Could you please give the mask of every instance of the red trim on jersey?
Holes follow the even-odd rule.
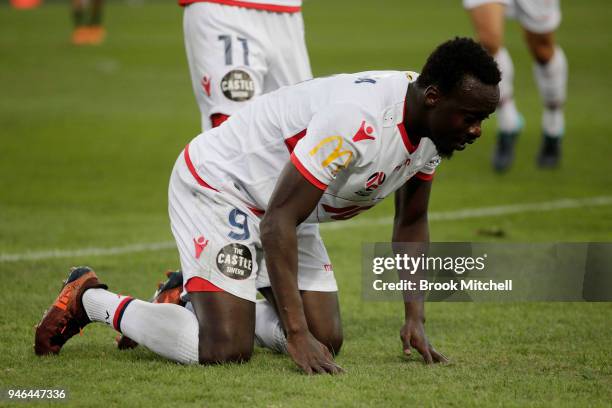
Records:
[[[301,163],[293,152],[290,157],[290,161],[294,164],[298,171],[313,185],[321,190],[326,191],[327,185],[321,182],[306,169]]]
[[[298,142],[304,137],[307,131],[307,129],[305,129],[291,137],[284,140],[284,141],[289,152],[291,154],[293,151]]]
[[[184,150],[184,158],[188,168],[191,173],[198,183],[199,184],[204,187],[211,189],[218,192],[219,190],[216,189],[211,186],[207,183],[198,175],[192,162],[189,153],[189,144],[187,144]]]
[[[113,321],[113,326],[116,331],[121,332],[120,327],[120,323],[125,309],[129,303],[134,299],[130,296],[126,297],[121,301],[114,314]]]
[[[414,176],[424,181],[430,181],[434,178],[434,174],[429,174],[421,172],[419,172]]]
[[[188,280],[185,286],[185,290],[189,293],[196,292],[224,292],[224,290],[220,288],[213,284],[209,281],[200,277],[193,277]]]
[[[418,146],[415,147],[411,142],[404,125],[404,121],[406,116],[407,101],[407,97],[404,103],[402,115],[402,121],[398,124],[398,128],[405,146],[409,153],[412,153],[416,150]]]
[[[210,117],[213,129],[214,128],[219,126],[229,118],[231,116],[221,113],[215,113],[210,116]]]
[[[248,206],[248,209],[254,214],[259,217],[264,215],[265,213],[265,211],[261,209],[254,207]]]
[[[402,123],[401,123],[397,125],[402,138],[404,144],[409,153],[414,153],[417,149],[418,145],[417,147],[413,146],[408,136],[405,128],[402,121]]]
[[[273,4],[261,3],[254,3],[237,0],[179,0],[178,3],[181,6],[187,6],[187,5],[199,2],[207,2],[252,9],[262,10],[281,13],[296,13],[301,11],[301,6],[286,6]]]

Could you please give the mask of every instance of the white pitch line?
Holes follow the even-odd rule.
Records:
[[[494,216],[524,213],[531,212],[546,212],[561,209],[581,208],[585,207],[606,206],[612,204],[612,196],[603,196],[581,199],[569,199],[569,198],[546,202],[538,203],[530,203],[510,205],[486,207],[458,210],[451,211],[431,212],[427,215],[430,221],[451,221]],[[343,223],[321,224],[321,229],[328,230],[335,230],[349,228],[383,225],[391,225],[393,221],[393,217],[384,217],[375,219],[362,219],[350,220]]]
[[[546,212],[555,210],[612,205],[612,196],[603,196],[580,199],[561,199],[555,201],[475,208],[452,211],[431,212],[428,217],[430,221],[451,221],[532,212]],[[44,251],[9,254],[0,254],[0,262],[30,261],[63,258],[116,255],[170,249],[175,248],[175,241],[153,243],[133,244],[118,247],[96,248],[85,248],[69,250],[61,250],[57,249]],[[321,224],[321,230],[334,230],[383,225],[390,225],[393,221],[392,216],[374,219],[352,220],[337,223]]]

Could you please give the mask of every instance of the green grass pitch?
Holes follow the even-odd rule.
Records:
[[[69,265],[90,264],[113,290],[147,299],[165,269],[179,265],[175,249],[104,256],[80,256],[0,263],[1,293],[0,300],[0,388],[66,388],[71,406],[352,406],[609,406],[612,400],[612,304],[606,303],[429,304],[427,328],[433,344],[453,360],[448,366],[425,367],[417,358],[403,359],[398,335],[402,321],[401,304],[362,302],[360,289],[360,242],[389,240],[389,225],[324,230],[339,284],[346,343],[337,361],[347,370],[343,376],[301,376],[288,358],[257,349],[250,364],[191,368],[168,362],[143,349],[121,353],[114,348],[113,331],[93,324],[66,345],[58,358],[37,358],[33,353],[33,327],[56,294]],[[181,148],[199,131],[199,115],[191,89],[183,46],[181,9],[172,2],[148,2],[140,6],[111,1],[106,8],[107,43],[97,48],[75,48],[68,43],[71,27],[67,3],[51,3],[33,11],[17,11],[0,4],[0,255],[60,249],[103,248],[172,240],[166,212],[166,189],[171,168]],[[569,59],[570,77],[563,165],[557,172],[537,171],[534,160],[539,141],[540,102],[531,73],[531,63],[516,23],[508,23],[506,40],[515,62],[517,102],[527,121],[513,170],[502,177],[491,173],[488,163],[494,135],[493,123],[487,124],[483,139],[441,166],[434,185],[431,211],[612,196],[609,91],[612,87],[612,56],[609,51],[611,8],[606,0],[563,2],[564,20],[557,36]],[[431,48],[451,36],[473,33],[459,0],[396,1],[309,0],[304,9],[308,45],[315,75],[376,69],[420,69]],[[433,241],[612,241],[612,204],[450,221],[431,221]],[[386,202],[360,219],[376,219],[392,215],[392,202]],[[477,231],[496,227],[506,232],[503,238],[482,236]]]

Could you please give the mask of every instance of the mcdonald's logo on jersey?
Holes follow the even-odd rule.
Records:
[[[353,152],[349,150],[342,150],[343,144],[343,140],[341,136],[331,136],[322,140],[309,152],[310,156],[315,156],[325,145],[334,144],[333,150],[321,162],[322,167],[325,168],[332,165],[331,172],[334,177],[341,169],[347,168],[353,158]]]

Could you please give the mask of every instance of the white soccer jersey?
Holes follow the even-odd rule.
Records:
[[[265,211],[274,188],[283,167],[290,161],[308,181],[324,192],[316,208],[306,221],[312,223],[348,219],[374,206],[403,185],[409,178],[416,176],[426,180],[431,179],[440,160],[433,142],[427,138],[422,138],[418,146],[412,146],[403,125],[404,109],[408,84],[418,78],[416,73],[391,71],[373,71],[321,78],[282,88],[255,100],[237,113],[221,126],[198,136],[185,148],[184,157],[191,172],[201,186],[223,192],[239,199],[257,213]]]

